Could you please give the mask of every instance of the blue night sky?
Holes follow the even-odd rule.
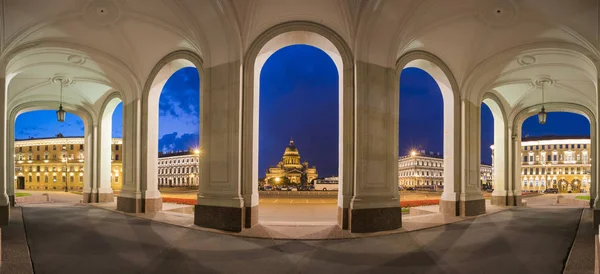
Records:
[[[260,75],[259,147],[259,176],[263,176],[268,166],[277,164],[289,140],[293,138],[303,159],[316,166],[320,176],[337,175],[338,161],[338,77],[334,62],[323,51],[310,46],[296,45],[280,49],[268,59]],[[420,69],[408,68],[401,73],[399,144],[399,153],[404,156],[413,148],[436,152],[443,152],[443,109],[441,92],[432,77]],[[181,150],[198,147],[199,125],[199,91],[200,80],[195,67],[178,70],[167,82],[160,97],[159,110],[159,151]],[[83,120],[69,113],[64,123],[57,123],[55,110],[24,113],[16,119],[15,138],[20,139],[50,137],[60,133],[66,136],[82,136],[84,128]],[[539,125],[535,116],[525,120],[523,127],[523,136],[560,135],[589,135],[589,122],[583,116],[569,113],[549,113],[547,125]],[[483,104],[481,114],[481,157],[483,163],[491,163],[491,151],[489,147],[493,142],[493,120],[490,110]],[[122,137],[122,105],[118,105],[113,116],[113,137]]]

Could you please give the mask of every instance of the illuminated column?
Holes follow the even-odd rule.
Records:
[[[354,154],[356,165],[354,195],[351,201],[349,213],[349,225],[351,232],[370,232],[395,229],[400,228],[402,224],[399,194],[397,190],[398,132],[398,109],[399,96],[397,83],[399,75],[395,69],[358,61],[356,69],[356,129],[356,136]],[[351,119],[350,116],[343,119]]]
[[[87,203],[98,202],[94,198],[96,193],[95,188],[95,175],[97,171],[97,162],[95,150],[97,126],[92,123],[87,119],[83,119],[84,121],[84,176],[83,197],[82,202]]]
[[[590,181],[589,179],[590,187],[590,207],[593,208],[593,222],[594,228],[598,228],[600,224],[600,187],[598,177],[600,173],[600,165],[598,165],[598,160],[600,156],[600,151],[598,148],[600,132],[600,127],[597,118],[593,119],[590,119],[590,147],[591,155],[589,160],[590,166]],[[600,107],[600,104],[597,103],[597,112]]]
[[[516,125],[509,127],[508,136],[510,136],[509,148],[508,163],[509,170],[508,185],[507,205],[512,206],[520,206],[521,204],[522,185],[521,164],[522,157],[521,156],[521,142],[520,138],[521,134],[521,127],[522,121],[515,121]]]
[[[116,175],[120,176],[118,169],[116,174],[112,166],[112,118],[114,110],[121,101],[119,98],[110,98],[105,104],[99,119],[100,119],[97,129],[97,138],[95,143],[96,155],[98,170],[96,176],[96,181],[95,190],[96,194],[95,202],[114,202],[114,193],[111,184],[111,178],[117,179]]]
[[[459,207],[461,216],[473,216],[485,213],[485,200],[480,191],[480,112],[480,106],[464,99],[461,103],[461,182],[460,203]]]
[[[122,156],[123,174],[123,187],[117,199],[117,210],[134,213],[145,212],[146,207],[151,207],[156,206],[156,203],[151,203],[157,199],[151,199],[151,197],[146,197],[142,194],[141,177],[141,166],[140,168],[141,158],[140,154],[141,146],[141,99],[134,99],[132,100],[123,102],[123,135]],[[160,195],[157,202],[160,203]]]
[[[243,144],[240,141],[240,127],[248,126],[252,127],[252,115],[247,117],[249,124],[240,125],[241,98],[240,85],[240,63],[237,61],[203,69],[201,107],[202,127],[200,131],[203,149],[200,159],[200,184],[198,190],[198,196],[194,214],[194,223],[199,226],[231,231],[239,231],[258,222],[258,184],[250,177],[243,177],[243,183],[240,177],[240,162],[244,168],[241,172],[248,172],[252,174],[253,162],[244,162],[243,154],[256,155],[257,151],[251,142]],[[248,89],[248,96],[252,97],[252,89]],[[253,113],[251,104],[250,113]]]
[[[14,177],[7,181],[7,176],[8,170],[13,169],[14,171],[14,161],[9,163],[7,155],[10,154],[14,154],[14,151],[9,151],[7,147],[7,139],[11,137],[7,134],[7,120],[7,100],[6,79],[0,74],[0,88],[1,92],[0,101],[0,178],[3,178],[3,182],[0,185],[0,225],[8,225],[10,210],[9,198],[6,191],[8,183],[14,183]]]
[[[8,151],[6,155],[8,163],[13,163],[13,168],[8,168],[6,172],[7,176],[6,180],[7,184],[7,194],[9,198],[10,204],[11,206],[15,206],[15,176],[14,159],[15,154],[14,144],[14,139],[15,118],[11,115],[9,120],[6,126],[8,127],[7,134],[7,151]]]

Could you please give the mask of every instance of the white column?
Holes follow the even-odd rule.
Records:
[[[461,105],[461,182],[460,205],[460,216],[472,216],[485,213],[485,201],[480,190],[480,105],[466,100],[462,100]]]
[[[593,164],[591,164],[590,169],[590,177],[588,184],[590,184],[590,208],[594,208],[596,199],[598,195],[597,191],[598,191],[596,182],[597,180],[597,167]],[[594,160],[598,151],[596,146],[597,140],[596,141],[597,135],[597,128],[596,121],[592,121],[594,122],[590,122],[590,155],[594,155]]]
[[[100,121],[100,125],[98,128],[98,138],[96,142],[96,159],[98,167],[98,171],[96,175],[97,188],[98,202],[110,202],[114,201],[113,189],[111,187],[112,161],[112,115],[103,115],[107,117],[102,117]]]
[[[395,69],[358,61],[356,65],[356,107],[355,172],[355,178],[354,195],[350,205],[349,229],[353,232],[369,232],[401,228],[401,212],[398,188],[398,108],[397,74]]]
[[[7,189],[7,184],[14,183],[14,179],[7,181],[7,176],[8,170],[13,169],[14,171],[14,161],[9,163],[7,155],[10,154],[14,154],[14,151],[9,151],[7,147],[7,139],[11,137],[7,133],[7,125],[9,121],[9,117],[7,115],[7,91],[6,80],[3,76],[0,80],[0,90],[1,88],[0,97],[0,178],[4,178],[3,182],[0,185],[0,225],[7,225],[9,221],[9,214],[10,210],[9,199],[6,191]]]
[[[507,205],[508,185],[507,183],[509,151],[508,141],[509,139],[507,127],[502,117],[497,117],[494,114],[494,142],[493,169],[494,189],[491,201],[493,205]]]
[[[241,158],[244,153],[257,152],[251,144],[251,138],[247,138],[250,142],[246,142],[243,151],[240,136],[241,126],[253,126],[242,123],[241,118],[247,121],[247,117],[242,118],[240,114],[242,108],[241,103],[240,75],[241,71],[240,62],[236,61],[204,69],[201,92],[201,127],[200,131],[203,151],[200,157],[200,182],[194,222],[200,226],[233,231],[241,231],[246,223],[251,223],[250,218],[258,218],[258,203],[257,182],[241,182],[241,172],[252,172],[252,162],[248,162],[247,158]],[[244,171],[240,170],[240,162],[244,162]],[[250,93],[242,96],[252,96]],[[245,199],[241,198],[243,192]],[[246,215],[244,211],[250,211]]]
[[[7,184],[7,194],[12,207],[15,205],[15,178],[14,157],[15,155],[14,142],[15,144],[14,137],[15,119],[7,113],[9,119],[7,123],[8,132],[7,135],[7,149],[8,153],[6,155],[8,163],[13,163],[13,168],[7,168],[7,176],[6,180]]]
[[[521,206],[521,192],[522,188],[521,171],[521,126],[517,124],[509,127],[509,135],[511,139],[510,143],[509,152],[509,163],[510,173],[508,188],[508,206]],[[514,122],[522,124],[522,122]]]
[[[83,198],[83,202],[88,203],[95,202],[94,198],[96,193],[94,185],[96,169],[95,161],[96,162],[94,150],[95,150],[95,134],[97,126],[92,123],[86,119],[84,119],[84,175]]]
[[[135,99],[127,102],[123,102],[123,131],[122,160],[123,172],[122,176],[123,186],[121,191],[117,199],[117,209],[126,212],[142,212],[142,196],[140,182],[140,152],[141,138],[140,134],[141,106],[140,99]]]

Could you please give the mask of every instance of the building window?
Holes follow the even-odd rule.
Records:
[[[117,150],[119,150],[119,145],[115,145],[115,150],[119,151]]]
[[[56,150],[56,145],[53,145],[53,150]]]
[[[45,175],[45,179],[44,182],[47,183],[48,183],[48,177],[49,176]]]
[[[83,177],[81,174],[79,177],[79,181],[82,182],[83,182]]]
[[[119,160],[119,156],[117,153],[115,156],[115,160]]]
[[[28,181],[31,182],[32,182],[32,177],[30,174],[28,177]]]
[[[74,149],[74,145],[70,145],[70,150],[73,150]]]
[[[38,176],[40,175],[36,176],[36,182],[39,183],[40,181],[40,176]]]

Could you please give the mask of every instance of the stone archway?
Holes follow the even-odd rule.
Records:
[[[339,148],[339,164],[338,225],[344,229],[350,229],[351,202],[354,192],[354,118],[354,65],[351,50],[340,35],[325,26],[316,23],[301,21],[295,21],[277,25],[269,29],[258,36],[249,48],[244,59],[244,79],[242,106],[242,151],[247,152],[242,156],[241,169],[242,184],[241,189],[244,206],[244,228],[250,228],[258,223],[258,120],[260,72],[264,64],[271,54],[284,47],[296,44],[306,44],[323,50],[333,61],[338,69],[339,83]]]
[[[440,212],[444,214],[470,216],[485,213],[485,201],[479,190],[479,173],[465,173],[461,168],[461,157],[475,157],[479,160],[479,141],[478,130],[467,132],[469,141],[461,140],[461,107],[468,108],[469,116],[475,116],[479,107],[469,102],[461,102],[458,85],[451,71],[441,59],[431,53],[423,51],[413,51],[405,54],[399,58],[396,64],[396,76],[398,80],[403,68],[412,67],[420,68],[430,74],[436,81],[442,93],[444,113],[443,117],[444,131],[444,190],[440,202]],[[393,100],[395,110],[399,110],[399,81],[397,81],[395,96]],[[398,135],[398,129],[394,133],[396,145],[394,152],[397,159]],[[467,161],[473,165],[472,170],[479,170],[479,161]],[[478,127],[479,117],[473,117],[477,123],[469,124],[469,128],[473,126]],[[472,150],[477,155],[465,154],[465,149]],[[464,178],[461,176],[472,176],[473,178]],[[397,126],[399,117],[395,117]],[[462,143],[469,146],[461,147]]]
[[[132,184],[124,184],[119,198],[118,209],[127,212],[155,212],[162,210],[162,199],[158,187],[158,113],[158,105],[161,92],[165,84],[171,75],[180,69],[187,67],[194,67],[197,69],[201,79],[203,79],[202,59],[195,53],[190,51],[183,50],[170,53],[164,57],[157,63],[147,79],[143,89],[142,98],[141,132],[140,136],[141,142],[141,168],[139,186]],[[130,135],[126,124],[125,129],[124,136]],[[128,139],[124,137],[124,146],[127,146]],[[201,134],[205,133],[200,122]],[[202,95],[202,84],[199,91]],[[131,135],[135,136],[135,132],[131,132]],[[124,115],[129,115],[129,113],[124,113]],[[132,116],[137,113],[131,113]],[[199,103],[202,104],[203,100]]]

